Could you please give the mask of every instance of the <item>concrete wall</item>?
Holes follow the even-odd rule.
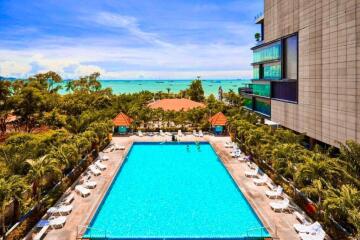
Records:
[[[336,145],[337,140],[343,142],[349,138],[360,142],[360,9],[360,0],[265,0],[265,43],[298,31],[299,41],[299,104],[293,104],[272,100],[272,120],[284,126],[299,132],[304,132],[309,136],[329,144]]]

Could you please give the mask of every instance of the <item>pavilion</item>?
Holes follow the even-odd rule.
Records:
[[[205,104],[193,101],[189,99],[182,98],[180,99],[164,99],[158,100],[148,104],[148,107],[152,109],[162,109],[165,111],[182,111],[180,110],[187,111],[196,108],[204,108]]]
[[[114,133],[123,134],[129,133],[128,132],[130,127],[132,122],[133,122],[133,119],[132,119],[122,112],[118,114],[113,120],[114,125],[115,125],[114,129]]]
[[[218,112],[209,119],[209,121],[213,130],[215,135],[219,135],[223,133],[224,131],[224,125],[225,127],[227,123],[227,119],[226,117],[222,112]]]

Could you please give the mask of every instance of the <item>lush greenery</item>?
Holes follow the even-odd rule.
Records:
[[[333,149],[324,150],[318,147],[310,151],[303,146],[304,137],[281,128],[275,130],[262,124],[258,116],[242,109],[242,98],[232,90],[224,94],[224,101],[219,101],[212,95],[205,98],[200,79],[194,81],[189,88],[178,93],[172,93],[170,88],[165,92],[154,93],[146,91],[133,94],[125,94],[113,95],[111,89],[103,89],[98,80],[98,73],[72,81],[63,82],[60,76],[53,72],[36,75],[26,80],[0,81],[0,202],[2,221],[1,232],[5,232],[11,224],[31,209],[41,208],[43,201],[51,196],[54,201],[46,201],[50,206],[69,185],[73,179],[68,176],[76,169],[78,174],[86,167],[81,159],[92,159],[89,154],[100,150],[108,141],[108,135],[111,131],[112,125],[111,119],[122,111],[134,119],[132,130],[141,129],[148,131],[169,130],[167,131],[202,129],[209,130],[208,120],[211,115],[221,111],[231,119],[228,129],[238,141],[241,148],[255,160],[276,181],[284,186],[286,191],[296,199],[299,198],[294,186],[311,199],[316,208],[314,213],[308,212],[315,218],[330,226],[334,220],[344,226],[355,235],[359,237],[360,223],[360,144],[350,141],[341,145],[338,153]],[[165,98],[185,98],[206,102],[206,108],[199,108],[186,112],[165,111],[158,109],[148,109],[147,104],[155,100]],[[13,203],[15,211],[10,214],[13,221],[3,221],[8,205]],[[52,195],[52,189],[59,181],[65,184]],[[297,202],[308,211],[309,202]],[[68,93],[63,95],[58,93],[61,87],[65,87]],[[10,116],[16,117],[15,121],[8,121]]]
[[[42,203],[44,199],[58,182],[66,182],[63,187],[68,186],[68,174],[79,166],[81,159],[94,150],[98,151],[100,146],[104,146],[112,129],[111,119],[121,111],[127,114],[135,120],[132,127],[135,130],[139,128],[149,131],[161,129],[174,131],[178,129],[190,130],[195,129],[208,129],[208,119],[210,115],[220,111],[230,114],[241,104],[240,98],[232,93],[228,93],[228,100],[231,104],[220,102],[212,95],[205,99],[200,80],[194,81],[188,89],[178,93],[171,93],[169,88],[166,94],[162,92],[152,93],[146,91],[134,94],[127,94],[113,95],[111,89],[103,89],[98,79],[98,73],[75,80],[64,82],[59,75],[54,72],[49,72],[42,74],[38,74],[25,80],[8,81],[0,80],[0,134],[2,141],[0,145],[0,200],[1,232],[5,233],[9,226],[23,214],[34,208],[39,210],[43,208]],[[147,107],[148,103],[156,99],[181,97],[189,98],[207,103],[208,108],[199,108],[186,112],[165,111],[158,109],[152,110]],[[14,204],[15,211],[9,214],[9,204]],[[58,91],[63,87],[69,93],[62,95]],[[47,203],[52,204],[60,194],[55,194],[53,200]],[[8,121],[9,117],[15,117],[17,120]],[[10,216],[10,221],[4,216]]]
[[[338,153],[332,148],[325,150],[316,145],[313,150],[306,149],[303,145],[304,137],[293,132],[282,128],[274,129],[268,126],[259,123],[259,119],[255,116],[246,116],[238,114],[233,116],[230,124],[235,137],[241,148],[255,160],[277,183],[282,184],[290,195],[299,200],[298,202],[313,217],[321,221],[327,225],[330,232],[335,232],[334,220],[358,237],[360,236],[360,173],[359,169],[360,159],[360,145],[353,141],[349,141],[344,144],[340,144],[340,150]],[[295,190],[294,187],[298,189],[314,202],[313,203],[305,201]],[[316,209],[310,207],[314,205]]]

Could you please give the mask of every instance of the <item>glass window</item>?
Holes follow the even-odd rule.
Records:
[[[270,101],[265,99],[255,98],[254,111],[256,111],[264,114],[270,116],[271,114],[271,108]]]
[[[270,84],[253,84],[252,86],[253,94],[261,96],[270,97]]]
[[[259,70],[259,66],[254,66],[253,69],[253,79],[257,80],[260,79]]]
[[[256,63],[265,61],[276,60],[280,59],[281,49],[281,42],[276,42],[276,43],[254,50],[253,57],[253,62]]]
[[[279,63],[273,63],[271,64],[265,64],[263,68],[264,68],[264,77],[262,78],[269,80],[277,80],[281,79],[281,64]]]
[[[243,104],[244,106],[250,109],[252,109],[253,108],[252,103],[253,105],[252,98],[244,97]]]
[[[297,79],[297,75],[298,55],[298,39],[297,35],[284,39],[284,77],[288,79]]]

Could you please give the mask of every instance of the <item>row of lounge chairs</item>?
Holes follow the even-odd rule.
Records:
[[[193,130],[193,131],[192,135],[196,137],[204,137],[204,135],[202,131],[203,130],[199,130],[198,134],[196,130]],[[169,132],[165,132],[164,134],[163,130],[160,130],[159,133],[159,135],[163,137],[167,136],[171,136],[172,134]],[[142,137],[144,137],[145,136],[143,132],[140,129],[137,133],[137,136]],[[184,135],[181,130],[178,130],[177,136],[179,137],[183,137]],[[150,136],[154,136],[156,134],[152,133],[149,133],[146,135]]]
[[[36,227],[42,229],[32,238],[35,240],[39,240],[43,238],[44,234],[50,229],[56,229],[61,228],[65,225],[66,221],[66,216],[70,214],[74,206],[70,205],[75,198],[74,191],[67,196],[57,205],[48,209],[47,214],[47,219],[43,219],[39,221]],[[79,194],[82,198],[88,197],[91,193],[90,189],[94,189],[97,185],[97,181],[91,180],[91,175],[86,175],[79,180],[80,184],[75,187],[75,193]],[[96,162],[88,167],[88,173],[94,176],[97,176],[101,175],[101,172],[107,169],[106,165],[101,162],[108,161],[110,158],[103,153],[100,153]],[[109,146],[110,151],[115,150],[124,150],[126,147],[115,144]]]
[[[249,162],[249,157],[242,157],[242,159],[246,159],[248,164],[249,170],[244,172],[246,176],[250,178],[254,178],[253,183],[258,186],[262,186],[266,185],[269,189],[264,191],[266,196],[271,199],[275,199],[282,198],[282,200],[270,202],[269,204],[272,210],[276,212],[283,212],[291,208],[289,199],[283,196],[283,187],[274,185],[269,177],[265,173],[261,174],[259,167],[253,163]],[[300,239],[305,240],[323,240],[326,235],[325,231],[321,227],[320,223],[316,222],[311,224],[305,220],[305,218],[300,213],[296,212],[297,218],[301,220],[302,224],[294,224],[293,227],[299,234]]]

